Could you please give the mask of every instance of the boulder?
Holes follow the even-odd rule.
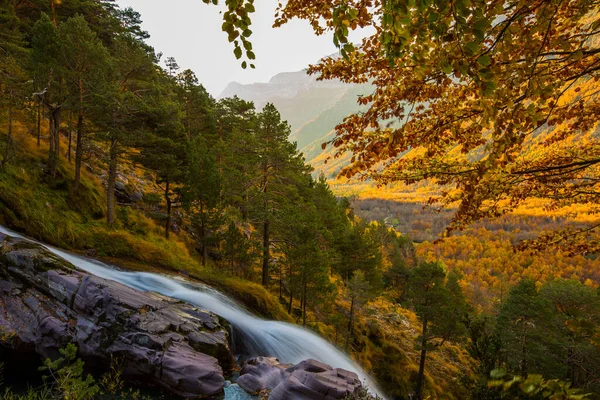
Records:
[[[59,349],[70,343],[77,344],[81,358],[95,361],[95,365],[108,364],[112,355],[120,359],[126,376],[157,384],[174,394],[185,397],[211,396],[222,393],[224,384],[223,369],[230,370],[235,363],[228,344],[229,334],[224,322],[211,313],[155,293],[144,293],[115,282],[97,277],[78,270],[72,265],[36,244],[0,235],[0,345],[21,351],[38,353],[42,357],[57,357]]]
[[[115,189],[120,191],[124,191],[126,187],[125,183],[124,183],[120,181],[115,181]]]
[[[133,202],[138,202],[142,200],[143,199],[143,195],[140,191],[136,191],[132,193],[130,197]]]
[[[325,400],[342,399],[351,394],[356,394],[362,386],[361,382],[357,374],[340,368],[333,368],[316,360],[311,359],[303,361],[295,365],[282,365],[276,358],[258,357],[246,361],[236,384],[251,394],[256,394],[270,391],[269,400],[284,400],[288,399],[303,400]]]
[[[273,357],[257,357],[247,360],[244,364],[240,372],[240,376],[236,383],[249,393],[255,395],[265,390],[272,390],[284,381],[290,373],[285,370],[294,365],[284,365],[280,364],[278,359]]]

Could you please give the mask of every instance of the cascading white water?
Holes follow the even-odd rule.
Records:
[[[100,277],[118,282],[142,291],[152,291],[193,304],[199,307],[213,312],[228,321],[243,337],[241,338],[249,356],[274,356],[284,363],[296,363],[309,358],[315,359],[337,368],[341,368],[356,372],[369,387],[372,392],[382,395],[373,381],[360,366],[355,363],[345,354],[330,343],[314,333],[295,325],[283,322],[264,320],[253,315],[240,305],[216,290],[205,285],[189,283],[177,278],[152,273],[123,271],[101,262],[83,257],[40,243],[51,252],[68,261],[80,269]],[[0,233],[28,240],[29,239],[0,225]]]

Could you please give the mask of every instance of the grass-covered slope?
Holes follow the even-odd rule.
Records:
[[[289,317],[276,298],[259,284],[223,276],[210,265],[203,268],[197,257],[191,240],[184,231],[174,234],[167,240],[164,236],[164,227],[149,217],[140,209],[132,207],[120,207],[121,219],[111,228],[107,227],[105,220],[105,189],[100,179],[102,168],[101,163],[90,160],[89,169],[96,172],[82,171],[82,184],[77,195],[73,191],[74,166],[61,157],[56,180],[52,181],[44,171],[47,154],[47,144],[44,140],[38,148],[35,138],[22,129],[18,129],[14,140],[11,160],[0,173],[0,223],[43,242],[79,252],[87,252],[116,264],[132,268],[184,274],[199,279],[220,289],[242,302],[255,312],[266,317],[289,321]],[[5,136],[0,134],[0,141],[4,142]]]

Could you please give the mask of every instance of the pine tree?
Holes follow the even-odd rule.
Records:
[[[110,227],[115,223],[116,217],[115,185],[120,157],[125,146],[134,146],[145,131],[148,105],[153,94],[151,88],[154,79],[155,69],[152,57],[136,38],[124,32],[115,38],[110,49],[112,61],[111,76],[108,83],[100,88],[96,97],[99,106],[93,108],[93,121],[100,129],[95,138],[107,143],[109,150],[107,177],[107,223]]]
[[[81,15],[70,18],[61,24],[58,30],[59,44],[58,59],[60,63],[55,73],[61,73],[67,85],[68,97],[67,101],[77,116],[75,163],[75,175],[73,189],[76,194],[79,188],[81,176],[81,166],[84,148],[86,117],[88,110],[96,104],[98,100],[94,94],[102,90],[99,86],[106,85],[109,74],[109,55],[108,51],[90,28],[87,22]]]
[[[276,248],[284,254],[284,259],[278,261],[285,263],[287,287],[289,294],[288,312],[292,312],[294,296],[298,297],[300,301],[302,320],[304,327],[307,322],[307,308],[310,304],[315,310],[333,289],[332,285],[329,280],[329,267],[330,261],[326,243],[322,241],[324,226],[314,205],[308,201],[304,202],[299,198],[289,203],[288,207],[282,208],[278,217],[281,226],[278,230],[278,240],[281,244]],[[283,274],[284,268],[280,265],[280,297],[283,297]]]
[[[558,338],[552,322],[552,306],[549,300],[540,296],[535,281],[528,279],[524,279],[511,289],[506,301],[501,305],[496,324],[497,332],[502,344],[502,357],[507,370],[525,376],[531,373],[541,373],[546,376],[551,377],[561,375],[563,367],[557,355],[561,354],[557,351],[559,347]]]
[[[243,229],[243,224],[229,215],[229,222],[225,231],[222,235],[223,243],[223,254],[232,273],[245,279],[251,279],[252,275],[251,264],[257,258],[256,247],[251,239],[249,234],[244,233]],[[242,225],[241,229],[238,225]]]
[[[137,144],[140,149],[140,154],[135,158],[147,168],[155,172],[157,185],[163,191],[166,204],[165,237],[169,238],[171,228],[172,210],[177,186],[185,180],[187,161],[187,141],[181,115],[181,104],[178,103],[175,91],[174,78],[160,71],[155,74],[151,86],[151,92],[146,102],[144,129],[145,133],[141,137]]]
[[[277,228],[276,224],[277,216],[283,208],[294,196],[294,182],[301,180],[307,170],[302,158],[297,152],[295,145],[287,141],[290,131],[289,125],[281,119],[279,113],[273,105],[269,103],[264,108],[262,112],[258,114],[255,132],[255,155],[257,163],[256,178],[250,195],[253,199],[252,206],[252,220],[261,226],[263,248],[262,273],[262,284],[268,287],[270,271],[272,234],[276,233]]]
[[[12,157],[13,149],[13,130],[15,109],[21,106],[25,97],[24,92],[24,87],[27,77],[21,66],[24,60],[26,53],[23,47],[21,34],[18,29],[19,23],[15,13],[15,6],[13,2],[8,2],[0,6],[0,24],[3,28],[0,31],[0,105],[5,106],[7,110],[7,119],[6,140],[0,146],[4,148],[0,153],[0,169],[3,169]]]
[[[348,296],[350,299],[350,305],[346,340],[345,345],[346,350],[350,350],[350,345],[353,339],[354,331],[356,309],[369,299],[370,295],[370,285],[363,272],[359,270],[354,272],[351,279],[347,283]]]
[[[66,92],[60,71],[60,53],[61,43],[57,27],[47,14],[42,14],[40,19],[36,22],[32,29],[32,44],[31,59],[33,68],[32,73],[36,82],[36,86],[43,88],[41,92],[35,94],[36,99],[47,109],[49,122],[49,140],[48,163],[48,172],[53,180],[56,176],[57,165],[59,161],[60,136],[61,112],[67,97]]]
[[[428,350],[443,345],[448,340],[459,337],[465,333],[465,328],[462,321],[467,311],[466,303],[458,282],[458,275],[450,274],[447,278],[444,266],[438,262],[423,262],[411,271],[407,294],[408,300],[421,320],[422,330],[420,341],[420,363],[415,390],[416,399],[423,399],[423,390],[426,360]]]
[[[184,104],[185,116],[185,127],[188,140],[192,140],[195,137],[201,135],[214,144],[214,136],[216,135],[215,106],[214,100],[208,93],[204,87],[200,85],[196,76],[193,71],[187,69],[177,75],[177,84],[178,82],[180,101]]]
[[[256,138],[254,134],[256,125],[256,116],[253,103],[235,97],[220,100],[216,106],[216,123],[217,135],[213,138],[206,139],[214,146],[219,172],[222,177],[223,189],[221,200],[224,204],[240,211],[243,221],[248,221],[250,204],[250,191],[256,185],[257,175],[257,166]]]
[[[539,289],[539,297],[549,300],[553,309],[553,322],[551,326],[555,327],[560,348],[554,352],[560,355],[560,360],[566,368],[565,374],[557,377],[570,381],[576,387],[583,388],[586,392],[590,391],[598,393],[600,389],[600,383],[595,378],[600,376],[600,346],[595,342],[595,336],[600,330],[600,298],[594,289],[574,280],[557,279],[546,283]]]
[[[365,278],[373,288],[381,288],[383,283],[380,269],[382,261],[382,256],[379,245],[373,232],[364,221],[357,221],[351,228],[343,238],[340,244],[340,252],[341,256],[338,261],[335,270],[347,281],[351,280],[353,273],[359,270],[363,272]]]
[[[218,173],[214,155],[209,148],[203,137],[196,137],[191,142],[188,151],[188,157],[189,163],[187,168],[183,198],[186,209],[191,215],[193,226],[197,227],[202,251],[202,264],[206,265],[208,254],[209,239],[212,234],[214,238],[214,233],[220,221],[221,211],[217,208],[219,204],[219,195],[221,191],[221,179]]]

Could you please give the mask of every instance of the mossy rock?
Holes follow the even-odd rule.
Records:
[[[6,236],[0,246],[0,262],[6,269],[10,266],[23,269],[30,269],[35,272],[46,272],[52,270],[76,270],[76,267],[67,261],[51,253],[42,246],[38,244],[31,242]]]

